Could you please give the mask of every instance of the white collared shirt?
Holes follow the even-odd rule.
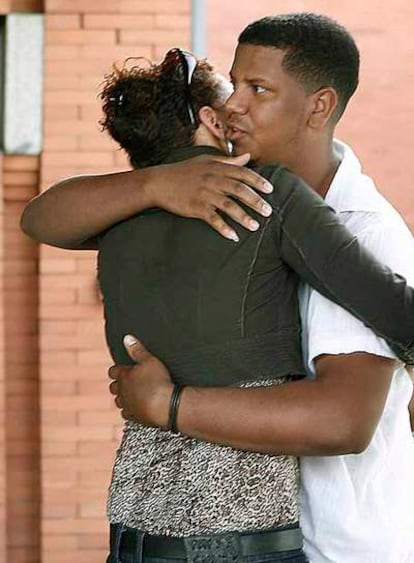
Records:
[[[324,457],[302,457],[301,462],[301,523],[305,539],[305,552],[312,563],[414,563],[414,446],[410,429],[408,406],[413,390],[412,382],[401,363],[394,374],[384,411],[369,447],[362,454]],[[326,202],[338,213],[338,217],[378,259],[406,278],[409,284],[414,286],[414,243],[412,235],[397,212],[377,191],[372,180],[361,172],[360,163],[350,148],[335,140],[336,148],[342,155],[342,161],[326,197]],[[314,375],[314,359],[321,354],[338,354],[362,351],[391,358],[396,358],[386,343],[352,315],[307,286],[303,286],[300,291],[304,354],[310,377]]]

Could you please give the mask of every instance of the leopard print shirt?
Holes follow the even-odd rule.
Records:
[[[233,531],[262,530],[298,522],[298,460],[290,456],[274,456],[248,452],[201,441],[128,421],[125,426],[122,442],[117,454],[109,493],[108,514],[111,523],[120,523],[157,535],[185,536]],[[262,386],[282,383],[287,379],[279,379],[248,383],[241,386]]]

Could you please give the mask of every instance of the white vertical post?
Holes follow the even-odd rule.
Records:
[[[42,146],[42,104],[43,82],[43,16],[39,14],[11,14],[6,17],[5,63],[4,76],[4,152],[18,154],[40,154]]]
[[[195,55],[199,57],[205,57],[207,54],[207,35],[206,31],[207,25],[207,19],[206,0],[192,0],[191,7],[192,5],[192,50]]]

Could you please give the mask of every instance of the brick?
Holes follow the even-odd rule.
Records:
[[[89,428],[73,426],[69,426],[65,427],[50,427],[45,431],[43,433],[44,440],[54,442],[54,441],[61,442],[79,442],[92,440],[105,442],[111,440],[112,436],[111,428],[105,428],[93,427]],[[60,478],[64,480],[66,476]]]
[[[16,274],[11,271],[6,271],[4,278],[4,288],[11,297],[17,293],[21,298],[28,297],[30,302],[37,302],[35,287],[36,289],[37,277],[34,275],[26,275]],[[17,261],[12,256],[11,261]],[[7,309],[7,302],[6,304],[6,311]]]
[[[12,396],[16,394],[19,399],[20,396],[27,395],[31,398],[32,397],[36,397],[39,391],[39,385],[38,381],[32,380],[27,381],[23,380],[11,380],[11,379],[7,381],[7,396]],[[33,404],[37,409],[36,404],[34,400]]]
[[[80,89],[87,91],[93,91],[96,95],[97,99],[100,91],[101,91],[102,87],[103,74],[96,72],[96,75],[80,75]],[[95,110],[97,104],[91,104]],[[92,116],[88,115],[88,119],[90,120]],[[98,98],[98,102],[100,106],[100,101]]]
[[[101,563],[106,560],[108,553],[108,549],[104,550],[94,550],[96,549],[84,550],[83,549],[70,552],[54,551],[47,553],[41,563],[72,563],[76,560],[76,563]],[[19,563],[26,563],[24,562],[16,562]]]
[[[86,121],[86,120],[94,122],[95,127],[93,127],[93,131],[100,136],[106,136],[109,138],[108,134],[103,132],[101,126],[98,122],[103,116],[101,99],[100,101],[99,97],[99,93],[97,93],[97,97],[95,103],[83,104],[79,105],[80,118]],[[92,129],[89,132],[90,135],[92,133]]]
[[[33,171],[10,171],[12,172],[5,171],[3,175],[3,181],[5,188],[12,186],[28,186],[32,187],[37,185],[39,175],[37,170]]]
[[[57,45],[61,46],[66,45],[108,45],[115,44],[116,40],[116,34],[112,27],[112,30],[101,30],[97,31],[93,30],[70,30],[48,31],[46,35],[46,41],[48,45]]]
[[[39,167],[39,157],[37,156],[10,155],[8,155],[3,157],[4,171],[10,172],[11,171],[37,171]]]
[[[79,515],[84,518],[97,518],[105,516],[105,500],[100,501],[90,502],[83,502],[80,504]],[[102,544],[100,547],[104,547]]]
[[[108,451],[112,452],[112,458],[114,459],[116,449],[119,444],[113,441],[106,443],[92,441],[79,443],[78,448],[78,452],[80,456],[89,456],[91,455],[99,457],[102,455],[106,455]]]
[[[97,277],[96,251],[84,251],[84,256],[77,259],[77,271],[84,274],[87,273],[94,279],[94,290],[97,286],[96,276]]]
[[[50,351],[46,352],[41,350],[42,381],[44,377],[43,370],[49,366],[54,366],[53,371],[54,373],[56,370],[55,366],[70,365],[72,366],[76,364],[77,357],[75,351]]]
[[[101,339],[103,336],[104,325],[103,324],[103,319],[99,319],[95,320],[82,319],[77,322],[77,331],[78,335],[85,338],[88,337],[95,339],[97,338]]]
[[[174,0],[153,0],[149,2],[146,0],[120,0],[120,13],[155,13],[153,14],[169,12],[173,14],[178,13],[190,13],[190,0],[181,1],[181,2]]]
[[[104,64],[99,67],[94,68],[102,68],[102,73],[101,80],[103,79],[103,75],[112,71],[112,66],[115,62],[118,66],[131,56],[138,57],[150,58],[152,53],[151,46],[151,40],[140,39],[143,33],[147,38],[150,37],[153,32],[147,31],[143,32],[121,31],[121,35],[124,33],[128,33],[139,35],[139,41],[135,41],[133,52],[128,45],[118,45],[105,47],[93,46],[95,45],[81,47],[81,55],[85,62],[93,60]]]
[[[38,343],[37,335],[29,334],[20,334],[18,338],[16,338],[16,333],[11,332],[8,325],[6,325],[6,331],[8,332],[6,341],[7,347],[7,354],[11,356],[7,358],[9,363],[14,365],[21,364],[36,364],[38,360],[37,341]],[[13,357],[13,354],[19,350],[19,346],[23,350],[18,357]]]
[[[96,501],[106,497],[106,490],[104,490],[99,486],[89,486],[91,487],[81,486],[78,482],[70,488],[60,490],[53,487],[49,487],[47,482],[44,482],[42,488],[43,492],[43,496],[46,502],[64,502],[67,498],[72,499],[75,497],[89,501]],[[67,463],[72,463],[76,462],[76,457],[68,455],[63,457],[67,460]],[[44,463],[48,463],[52,460],[48,460]],[[83,444],[79,444],[79,446],[83,446]]]
[[[86,133],[90,133],[97,129],[94,125],[88,122],[80,120],[54,120],[48,120],[45,125],[45,135],[82,135]],[[61,118],[65,114],[64,109],[67,106],[62,106]],[[68,151],[71,155],[78,154],[74,151]],[[43,160],[43,166],[50,166],[48,160],[46,165]]]
[[[106,394],[99,393],[99,394],[67,396],[60,397],[56,396],[48,397],[42,395],[41,402],[42,411],[46,412],[48,411],[73,412],[109,409],[112,405],[113,399],[109,392]],[[76,428],[76,432],[79,433],[86,429],[73,426],[72,430]],[[92,426],[90,430],[94,430]],[[99,429],[104,429],[102,428],[96,427]]]
[[[80,472],[79,479],[79,483],[84,486],[88,486],[91,485],[95,486],[100,485],[102,490],[106,490],[110,481],[111,472],[112,468],[112,463],[105,470],[99,470],[95,467],[93,471],[87,470],[89,471]],[[101,464],[100,469],[103,467]]]
[[[96,306],[101,306],[102,301],[98,285],[94,278],[94,284],[87,287],[79,288],[77,291],[77,303],[81,305]],[[89,272],[89,266],[88,269]]]
[[[117,415],[119,418],[119,413],[117,414],[113,411],[111,412],[95,411],[87,412],[79,412],[79,426],[88,426],[92,424],[102,426],[106,425],[107,426],[111,425],[115,422]],[[112,459],[112,452],[110,457]]]
[[[39,372],[38,365],[37,363],[33,365],[14,365],[12,364],[7,366],[7,374],[8,378],[13,379],[22,379],[26,381],[33,380],[37,382],[39,378],[38,375]]]
[[[0,0],[0,14],[7,14],[10,12],[11,8],[10,3],[11,5],[11,0]]]
[[[155,6],[153,1],[149,2],[148,0],[120,0],[119,5],[119,11],[124,14],[154,14],[155,16],[156,11]]]
[[[120,30],[120,45],[140,45],[144,44],[163,46],[167,48],[171,47],[171,45],[176,45],[185,47],[189,42],[189,30],[185,31],[180,29],[159,30],[143,31]]]
[[[82,305],[78,304],[72,305],[65,305],[47,304],[41,303],[39,314],[39,319],[76,319],[99,318],[102,316],[97,312],[96,305]]]
[[[155,16],[155,26],[160,29],[179,29],[183,30],[187,32],[191,29],[191,19],[189,15],[166,14],[162,13],[157,13]]]
[[[68,74],[64,75],[60,74],[51,74],[47,76],[44,86],[45,91],[57,91],[66,90],[82,89],[81,84],[81,76],[74,74]]]
[[[79,150],[87,150],[91,151],[95,150],[99,152],[106,151],[110,151],[115,149],[116,145],[109,137],[106,133],[99,133],[99,134],[88,136],[79,136]]]
[[[37,273],[37,260],[4,260],[4,268],[7,274],[16,275],[14,274],[23,275],[29,274],[33,275]],[[37,297],[33,295],[33,299],[37,299]]]
[[[77,445],[75,442],[71,443],[65,442],[61,443],[55,442],[46,442],[42,441],[42,455],[43,459],[52,458],[56,456],[61,456],[62,454],[73,455],[77,454]]]
[[[80,152],[64,152],[66,153],[52,154],[45,154],[43,157],[43,165],[47,167],[59,164],[61,166],[66,163],[69,164],[75,162],[79,165],[87,165],[92,162],[96,165],[100,164],[108,167],[109,168],[111,164],[111,155],[106,152],[96,152],[92,153],[86,152],[78,153]]]
[[[65,106],[48,106],[44,108],[44,119],[47,123],[52,120],[61,120],[63,115],[67,121],[70,122],[79,118],[79,112],[77,107],[72,105],[67,105]]]
[[[46,29],[58,30],[65,29],[76,29],[80,28],[81,20],[79,14],[62,15],[64,14],[47,14],[45,19],[46,25]]]
[[[61,427],[72,426],[77,424],[77,412],[72,412],[48,411],[46,410],[42,412],[42,428],[47,432],[48,427],[52,425],[55,427]]]
[[[181,1],[173,0],[155,0],[155,5],[157,13],[164,13],[168,12],[172,14],[191,14],[191,4],[190,0],[179,0]]]
[[[76,467],[79,474],[90,474],[96,471],[102,471],[105,478],[107,477],[108,473],[111,469],[114,460],[113,453],[111,448],[106,447],[105,451],[101,457],[97,458],[91,455],[82,457],[81,455],[76,458]],[[106,499],[106,492],[102,488],[100,496],[95,495],[85,500],[92,503],[101,502]]]
[[[68,305],[76,303],[76,290],[66,289],[65,290],[47,291],[41,290],[40,295],[40,300],[44,303],[46,298],[49,305],[64,304]]]
[[[76,334],[78,325],[76,321],[63,320],[61,321],[42,321],[40,325],[40,329],[43,335],[51,334],[55,334],[70,335]]]
[[[45,0],[45,11],[50,14],[55,12],[62,13],[117,13],[119,10],[119,0],[100,0],[97,2],[94,0]]]
[[[108,366],[109,357],[108,359],[108,354],[106,350],[87,350],[83,351],[81,349],[78,353],[78,362],[81,364],[91,364],[97,366],[102,366],[108,368],[112,363],[111,361]]]
[[[7,319],[7,328],[8,332],[16,334],[37,334],[38,330],[36,313],[37,309],[37,305],[35,302],[24,307],[22,310],[14,310],[12,315]],[[10,365],[7,370],[10,371]]]
[[[53,73],[53,65],[51,65],[51,61],[57,61],[60,63],[63,61],[76,61],[80,55],[80,47],[75,45],[62,45],[58,44],[51,47],[46,46],[45,51],[45,60],[46,80],[46,84],[51,72]],[[62,73],[64,76],[66,68],[59,64],[57,67]]]
[[[60,504],[42,504],[42,516],[45,518],[72,518],[78,516],[78,508],[76,502],[72,502],[74,501]]]
[[[120,170],[118,171],[123,171],[127,169],[131,169],[131,167],[128,161],[127,157],[124,152],[120,151],[116,151],[113,156],[114,156],[114,166],[118,168]]]
[[[47,73],[51,75],[64,76],[69,75],[76,75],[80,77],[88,75],[89,79],[95,77],[97,84],[102,80],[104,75],[111,70],[111,63],[120,59],[122,60],[128,57],[117,57],[116,53],[108,57],[99,56],[99,49],[93,52],[87,57],[89,50],[79,46],[79,55],[77,59],[66,60],[63,67],[61,60],[52,60],[47,63]]]
[[[58,473],[48,472],[47,468],[49,463],[55,459],[51,457],[42,464],[42,476],[46,482],[45,478],[47,474],[47,485],[49,489],[60,490],[65,490],[72,489],[76,484],[78,479],[77,478],[76,473],[67,471],[63,473]],[[42,443],[47,443],[49,440],[49,435],[52,431],[51,428],[48,433],[44,432]],[[58,442],[67,443],[75,442],[75,440],[58,439]],[[52,439],[51,442],[57,441]],[[68,428],[69,432],[70,432],[70,427]],[[68,468],[71,466],[68,464]]]
[[[79,139],[78,135],[46,135],[43,140],[43,145],[44,151],[55,152],[72,152],[76,151],[80,148]]]
[[[61,274],[49,274],[44,276],[41,281],[41,288],[45,291],[51,290],[55,291],[63,289],[72,289],[87,288],[88,290],[95,291],[96,285],[96,279],[95,275],[88,272],[84,273],[69,273],[65,275]],[[23,283],[24,279],[16,277],[16,283]],[[47,301],[41,304],[46,306],[48,305]]]
[[[44,100],[46,104],[54,105],[58,106],[71,104],[78,105],[84,103],[88,100],[94,100],[94,92],[85,92],[78,90],[67,90],[56,90],[46,91],[44,96]],[[45,158],[45,155],[42,156]]]
[[[91,534],[79,536],[78,541],[78,545],[80,549],[106,549],[108,544],[108,533],[102,533],[100,534]]]
[[[150,29],[154,27],[154,16],[151,14],[141,14],[137,15],[122,15],[100,14],[85,14],[84,21],[84,25],[85,29],[98,29],[102,30],[109,29]]]
[[[86,251],[80,251],[63,249],[46,245],[42,245],[40,254],[42,259],[44,258],[65,259],[70,257],[70,259],[83,257]]]
[[[64,534],[60,535],[44,535],[42,539],[43,547],[45,552],[48,553],[55,551],[64,551],[62,552],[74,551],[80,544],[80,540],[76,534],[69,535]],[[99,544],[95,547],[101,547]]]
[[[76,381],[62,381],[60,382],[50,381],[45,377],[42,382],[42,396],[47,397],[55,396],[56,395],[60,396],[69,395],[75,395],[77,391],[77,386]]]
[[[18,186],[9,185],[4,191],[4,201],[8,202],[9,201],[19,201],[28,202],[33,196],[37,194],[37,189],[34,189],[33,186],[17,185]]]
[[[40,274],[51,274],[74,273],[77,271],[77,263],[75,258],[69,258],[67,255],[61,258],[55,258],[57,259],[49,258],[43,258],[40,262]]]
[[[42,365],[41,374],[42,372],[42,381],[52,382],[56,384],[60,383],[64,384],[68,381],[73,382],[80,382],[82,379],[87,378],[94,381],[102,380],[106,373],[105,367],[104,369],[100,366],[80,365],[74,362],[72,363],[69,362],[65,364],[63,363],[58,365],[50,363],[47,365]]]
[[[45,335],[41,335],[40,342],[41,347],[43,351],[52,350],[76,350],[89,352],[93,344],[90,338],[76,334],[74,335],[49,334]]]

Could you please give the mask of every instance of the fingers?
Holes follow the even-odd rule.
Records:
[[[216,162],[220,162],[224,166],[232,165],[232,169],[227,171],[225,175],[239,181],[253,189],[265,193],[273,193],[273,185],[267,180],[254,171],[241,165],[239,160],[247,155],[242,155],[238,157],[224,157],[220,159],[215,158]]]
[[[201,218],[214,229],[220,234],[224,237],[235,242],[239,242],[239,238],[237,234],[224,220],[216,211],[212,211],[209,213],[205,215],[207,216]]]
[[[131,413],[126,410],[121,398],[119,395],[120,389],[120,382],[110,375],[113,380],[109,383],[109,390],[111,394],[115,396],[114,401],[115,406],[120,410],[120,413],[123,419],[128,420],[135,420]],[[117,366],[112,366],[108,372],[109,374],[112,369],[112,375],[117,375],[117,369],[116,371]]]
[[[273,186],[254,171],[224,162],[210,162],[212,166],[209,173],[204,177],[205,187],[200,193],[200,200],[198,217],[207,223],[223,236],[238,243],[239,239],[236,232],[226,221],[227,216],[248,230],[255,231],[260,227],[259,223],[249,215],[249,210],[244,209],[240,203],[266,218],[272,214],[272,206],[257,193],[256,189],[268,193],[273,190]],[[224,218],[217,213],[217,209],[224,213]]]
[[[149,359],[152,355],[145,347],[140,341],[133,336],[128,334],[124,337],[123,342],[128,354],[131,358],[131,359],[137,363],[140,363],[144,361]]]
[[[117,380],[119,378],[121,371],[121,366],[113,365],[115,366],[111,366],[108,370],[108,377],[113,380]]]
[[[231,198],[227,196],[216,197],[214,209],[208,208],[204,211],[204,214],[200,214],[200,218],[207,223],[224,237],[235,242],[239,242],[239,237],[236,232],[226,221],[227,216],[248,230],[255,231],[259,229],[260,225],[258,221],[254,219],[246,212],[244,208]],[[235,189],[239,195],[239,199],[251,207],[261,207],[261,197],[245,186],[241,185]],[[262,205],[266,206],[264,214],[271,215],[272,209],[265,201]],[[224,218],[216,211],[219,210],[224,214]]]

